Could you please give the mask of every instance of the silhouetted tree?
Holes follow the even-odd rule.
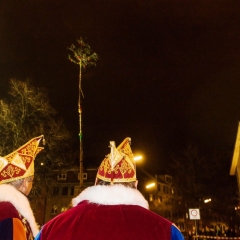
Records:
[[[185,204],[186,209],[194,207],[200,207],[202,211],[211,209],[211,212],[226,220],[234,215],[234,205],[236,206],[239,200],[237,194],[237,186],[236,179],[230,178],[229,173],[230,165],[226,156],[222,156],[213,151],[212,153],[208,152],[203,156],[198,149],[196,145],[189,144],[184,151],[174,155],[171,167],[173,169],[174,175],[178,185],[181,188],[183,199],[182,199]],[[204,203],[204,198],[210,198],[213,200],[206,205]]]
[[[32,86],[29,80],[25,81],[21,81],[14,79],[10,79],[10,89],[8,97],[4,100],[0,100],[0,148],[1,156],[4,156],[16,149],[32,138],[43,134],[46,141],[45,148],[37,157],[35,161],[35,172],[34,189],[45,188],[50,185],[53,180],[52,175],[54,169],[63,167],[70,164],[69,161],[73,161],[72,151],[70,150],[71,146],[71,137],[70,133],[65,126],[62,120],[58,119],[56,111],[50,104],[45,89],[36,88]]]
[[[197,205],[199,197],[200,199],[204,193],[205,189],[204,183],[205,173],[206,166],[204,157],[200,155],[198,148],[194,144],[189,144],[185,150],[181,153],[173,157],[173,163],[171,167],[174,171],[174,175],[177,180],[183,194],[187,199],[193,202],[193,204]]]

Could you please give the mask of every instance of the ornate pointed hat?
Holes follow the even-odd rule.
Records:
[[[114,141],[110,141],[110,144],[111,152],[105,157],[100,166],[97,173],[97,179],[101,179],[101,180],[113,183],[120,182],[131,182],[136,181],[136,168],[132,151],[130,146],[131,140],[131,138],[127,137],[116,149],[116,146]]]
[[[44,148],[42,147],[38,147],[40,142],[43,137],[43,135],[39,136],[32,139],[16,150],[9,154],[3,157],[0,157],[0,184],[1,184],[14,181],[23,178],[29,177],[34,175],[34,162],[36,155]]]

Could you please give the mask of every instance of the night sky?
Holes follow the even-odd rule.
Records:
[[[188,0],[81,0],[30,0],[26,1],[2,0],[0,4],[0,98],[5,97],[9,78],[16,78],[20,80],[31,79],[35,86],[46,88],[52,105],[59,113],[70,130],[75,132],[76,139],[78,134],[78,114],[77,110],[78,92],[78,79],[79,67],[68,60],[68,47],[82,37],[100,57],[96,67],[90,67],[83,73],[82,86],[84,97],[82,104],[83,112],[83,125],[84,157],[90,159],[99,159],[99,163],[109,151],[108,145],[110,140],[115,140],[117,145],[126,137],[132,137],[132,148],[134,152],[144,154],[146,166],[152,166],[162,171],[171,160],[170,156],[174,151],[184,149],[189,142],[197,144],[202,152],[212,150],[227,156],[226,160],[230,165],[234,147],[240,113],[240,0]]]

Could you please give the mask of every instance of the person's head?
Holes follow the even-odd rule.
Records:
[[[137,187],[138,182],[137,180],[133,182],[121,182],[110,184],[112,183],[105,181],[97,179],[99,180],[96,182],[96,185],[105,185],[103,186],[115,185],[120,184],[126,186],[124,187],[128,187],[136,189]]]
[[[7,184],[11,185],[26,195],[30,193],[32,186],[34,175],[34,162],[36,155],[44,148],[39,146],[40,142],[43,137],[43,135],[32,139],[19,148],[13,152],[9,154],[4,157],[0,157],[0,184]]]
[[[34,176],[28,176],[30,177],[23,178],[10,182],[6,183],[14,187],[20,191],[27,196],[28,196],[32,188],[33,180],[34,180]]]
[[[95,185],[107,185],[120,184],[131,187],[135,188],[137,187],[136,170],[136,166],[134,160],[133,154],[130,145],[131,139],[128,137],[116,148],[114,141],[110,141],[110,147],[111,149],[110,154],[107,155],[102,162],[98,170],[96,178]]]

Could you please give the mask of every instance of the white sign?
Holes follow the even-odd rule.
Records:
[[[189,218],[195,220],[200,220],[200,210],[195,208],[196,209],[189,209]]]

